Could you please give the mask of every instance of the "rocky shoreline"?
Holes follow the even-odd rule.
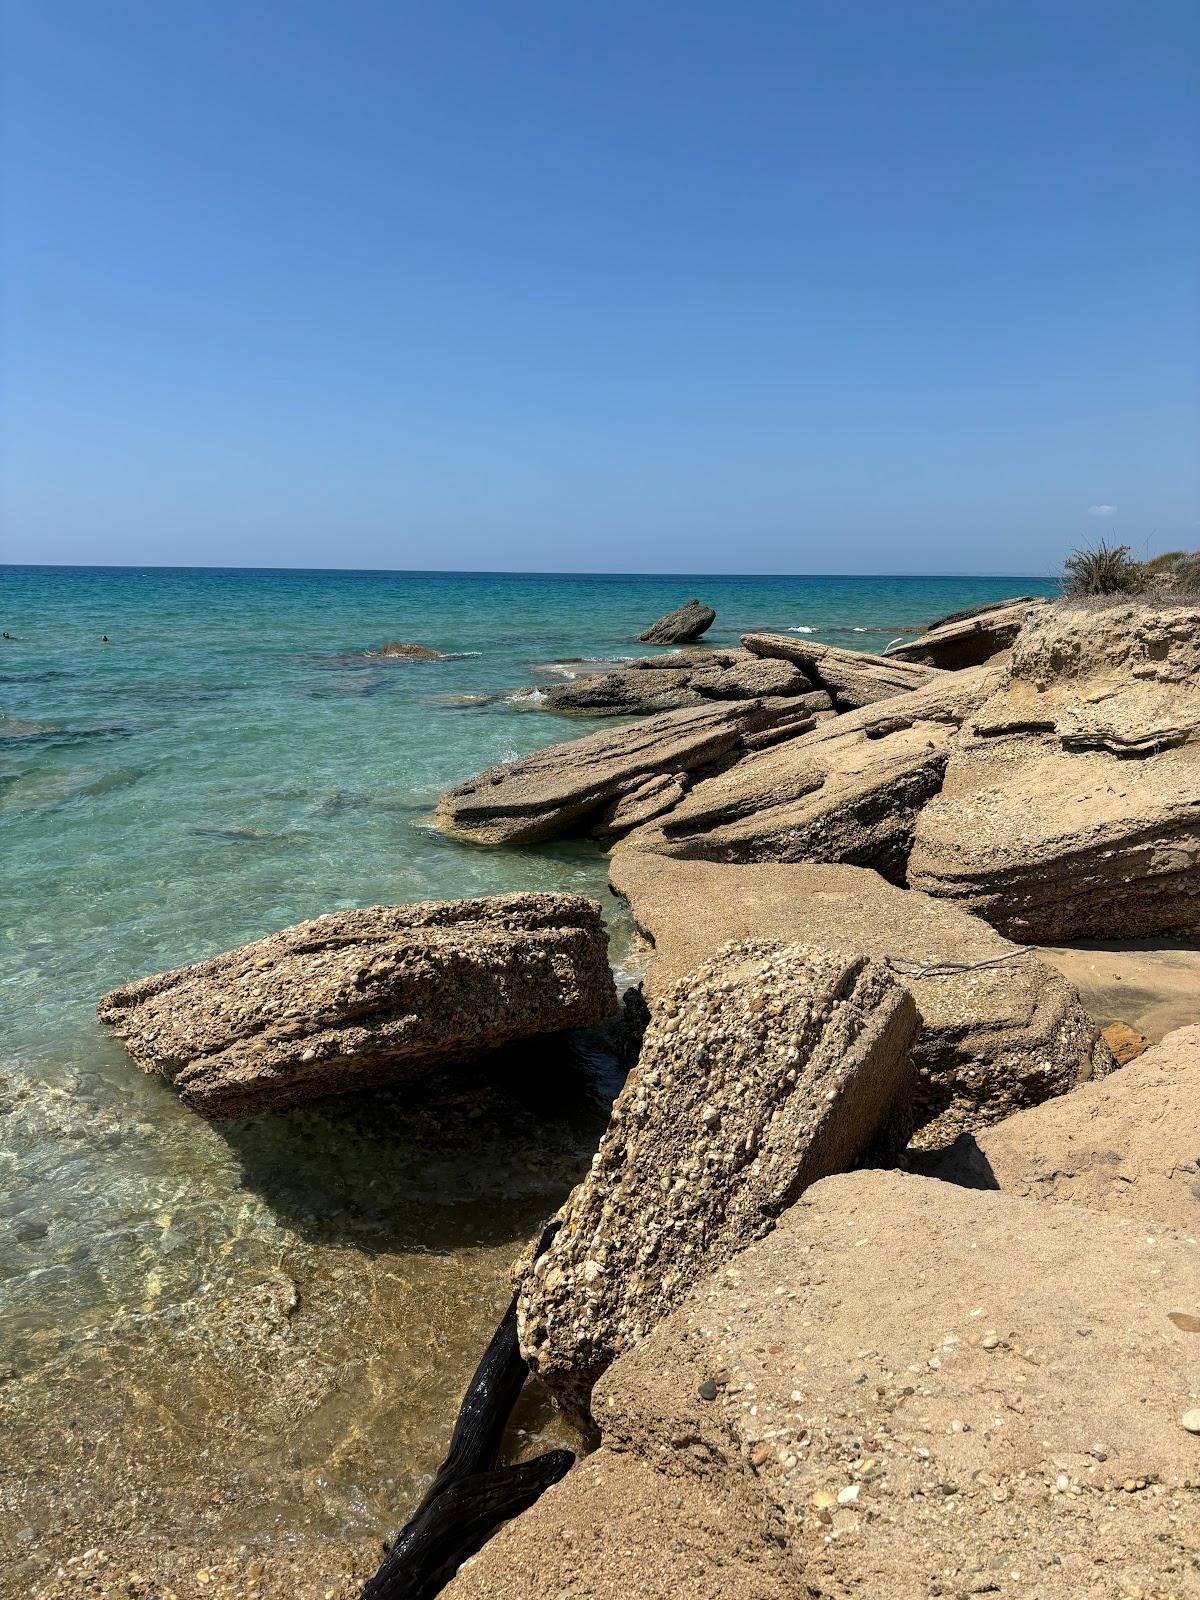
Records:
[[[941,620],[924,636],[873,657],[778,635],[746,634],[739,652],[686,651],[552,690],[542,709],[637,718],[484,771],[444,796],[434,820],[450,837],[489,847],[587,834],[612,848],[610,881],[647,941],[644,1034],[590,1170],[513,1272],[520,1358],[601,1444],[487,1543],[468,1537],[437,1583],[454,1596],[850,1595],[1185,1596],[1200,1592],[1200,1027],[1183,1027],[1119,1067],[1100,1026],[1139,1018],[1097,1016],[1046,947],[1093,941],[1195,942],[1200,929],[1200,611],[1191,607],[1019,600]],[[211,1114],[381,1081],[542,1031],[600,1023],[615,1007],[596,909],[567,895],[343,913],[106,997],[101,1010],[136,1055]],[[691,601],[676,635],[693,641],[713,619]],[[1168,1008],[1173,1022],[1200,1020],[1186,983]]]

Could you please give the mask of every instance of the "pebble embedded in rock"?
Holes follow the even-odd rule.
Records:
[[[1193,1408],[1184,1413],[1180,1419],[1183,1427],[1188,1431],[1195,1434],[1200,1434],[1200,1408]]]

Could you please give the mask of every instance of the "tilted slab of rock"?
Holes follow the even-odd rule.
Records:
[[[528,1251],[516,1267],[518,1327],[522,1353],[566,1409],[585,1414],[591,1386],[618,1353],[637,1341],[707,1271],[762,1234],[810,1182],[851,1164],[870,1143],[895,1103],[910,1088],[909,1050],[919,1021],[912,997],[887,971],[864,958],[762,940],[730,944],[664,996],[654,1009],[639,1060],[619,1095],[590,1172],[565,1203],[553,1241],[535,1261]]]
[[[981,664],[1011,647],[1024,624],[1049,604],[1049,600],[1033,597],[1015,599],[951,614],[930,625],[928,631],[917,639],[889,645],[884,653],[889,660],[917,663],[943,669],[956,670]]]
[[[627,901],[635,924],[654,948],[643,989],[651,1003],[730,940],[761,938],[861,953],[890,966],[915,999],[922,1021],[912,1053],[916,1074],[911,1115],[919,1147],[942,1147],[962,1131],[983,1127],[1113,1069],[1112,1056],[1072,986],[1034,954],[1010,943],[981,919],[929,896],[892,886],[872,871],[843,865],[730,865],[675,859],[636,850],[620,850],[611,859],[610,886]]]
[[[773,748],[752,754],[696,786],[671,812],[629,835],[621,848],[637,848],[696,859],[749,862],[826,861],[873,867],[888,877],[902,882],[918,813],[939,789],[958,726],[995,679],[995,670],[986,667],[938,678],[927,687],[838,717]]]
[[[799,668],[788,662],[760,660],[746,652],[693,652],[690,659],[636,662],[617,670],[581,676],[538,694],[540,708],[553,712],[604,715],[649,714],[723,699],[749,699],[761,696],[810,696],[810,710],[832,710],[832,700],[824,691],[814,692],[810,680]]]
[[[664,615],[638,636],[639,641],[657,644],[676,644],[690,642],[700,637],[715,621],[716,611],[693,598],[671,612]]]
[[[930,1169],[932,1176],[973,1187],[1000,1190],[1038,1200],[1108,1211],[1190,1235],[1200,1234],[1200,1025],[1177,1030],[1106,1080],[1089,1084],[1050,1103],[1016,1114],[972,1138],[963,1138]],[[1191,1309],[1200,1335],[1200,1282],[1197,1302]]]
[[[949,898],[962,899],[1012,937],[1031,942],[1063,943],[1076,938],[1131,938],[1157,934],[1190,936],[1200,929],[1200,608],[1127,605],[1098,608],[1075,605],[1048,606],[1021,631],[1007,673],[964,725],[940,794],[919,817],[909,872],[912,885]]]
[[[829,1178],[809,1189],[773,1232],[708,1277],[597,1385],[592,1405],[608,1451],[663,1472],[756,1487],[764,1534],[807,1556],[809,1584],[823,1595],[929,1600],[932,1578],[952,1594],[999,1583],[1011,1600],[1066,1600],[1131,1593],[1187,1596],[1195,1587],[1200,1500],[1200,1439],[1180,1422],[1200,1404],[1199,1336],[1176,1314],[1195,1312],[1200,1288],[1200,1245],[1126,1218],[965,1189],[894,1172],[862,1171]]]
[[[807,641],[791,635],[753,633],[742,636],[742,645],[754,655],[793,663],[833,696],[840,710],[855,709],[924,687],[938,676],[935,669],[870,654]]]
[[[486,844],[533,842],[587,830],[615,802],[652,777],[684,774],[735,758],[744,748],[744,738],[779,726],[787,734],[811,723],[814,713],[805,711],[792,697],[715,702],[649,717],[636,724],[599,732],[496,766],[450,791],[440,802],[433,820],[448,834]]]
[[[513,894],[481,899],[380,907],[331,913],[206,961],[138,981],[104,996],[97,1010],[141,1067],[161,1075],[190,1107],[213,1118],[240,1116],[321,1096],[401,1080],[432,1064],[469,1059],[531,1035],[597,1024],[618,1010],[604,926],[597,904],[569,894]]]

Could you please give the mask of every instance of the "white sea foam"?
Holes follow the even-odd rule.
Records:
[[[546,692],[536,688],[532,688],[515,692],[505,697],[507,703],[521,704],[543,702],[547,697]]]
[[[813,627],[799,625],[790,627],[785,631],[801,634],[811,634],[816,631]]]

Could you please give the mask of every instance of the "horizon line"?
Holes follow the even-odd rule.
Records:
[[[0,561],[0,570],[211,572],[470,577],[639,578],[683,578],[699,580],[828,578],[951,579],[959,580],[1026,579],[1039,582],[1052,581],[1057,573],[1005,572],[827,572],[705,572],[661,569],[652,571],[611,570],[607,571],[546,569],[382,567],[318,567],[271,565],[190,564],[146,562],[38,562]]]

